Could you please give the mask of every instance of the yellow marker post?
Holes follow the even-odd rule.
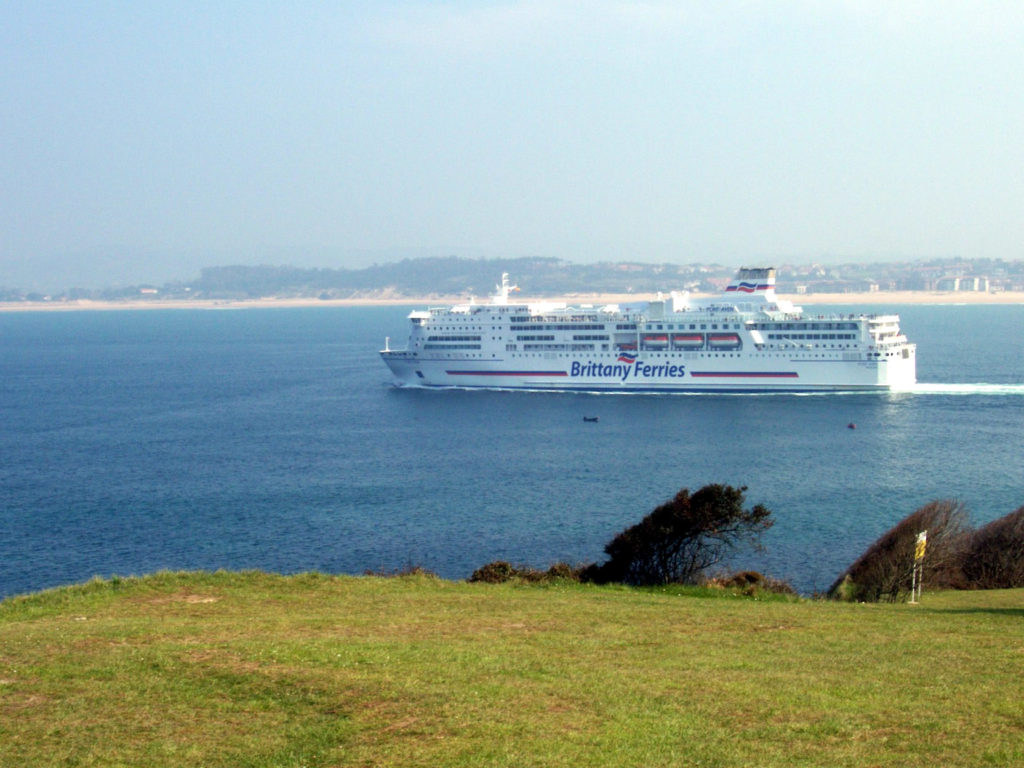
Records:
[[[922,571],[923,560],[925,556],[927,541],[927,531],[922,531],[917,535],[915,546],[914,561],[912,575],[912,586],[910,603],[915,605],[918,601],[921,593]]]
[[[922,531],[917,536],[915,548],[915,561],[919,562],[924,559],[927,541],[926,531]]]

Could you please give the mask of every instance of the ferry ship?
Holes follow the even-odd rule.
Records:
[[[890,390],[910,388],[916,381],[915,347],[900,330],[899,315],[810,314],[775,294],[775,268],[742,268],[718,297],[695,298],[677,291],[653,301],[599,306],[547,302],[515,303],[508,298],[515,288],[506,273],[489,302],[413,311],[408,317],[411,326],[406,350],[391,349],[389,338],[380,354],[399,385],[425,387],[513,388],[530,390],[785,392]]]

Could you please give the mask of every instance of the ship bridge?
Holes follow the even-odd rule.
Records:
[[[895,344],[904,343],[908,340],[899,327],[899,315],[879,315],[868,317],[868,331],[874,343],[881,346]]]

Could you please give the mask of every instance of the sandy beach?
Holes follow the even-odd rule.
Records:
[[[283,298],[271,297],[247,300],[174,300],[146,299],[115,301],[82,300],[39,302],[0,302],[0,312],[145,310],[164,309],[226,309],[359,306],[408,306],[412,307],[443,306],[468,302],[470,297],[462,296],[435,297],[418,298],[374,297],[324,300],[315,298]],[[1024,304],[1024,291],[993,292],[885,291],[852,293],[818,293],[799,295],[779,295],[799,305],[925,305]],[[657,294],[572,294],[562,297],[516,297],[518,302],[559,302],[599,305],[636,302],[657,299]],[[488,303],[489,297],[473,297],[477,304]],[[713,294],[694,294],[695,297],[707,297]]]

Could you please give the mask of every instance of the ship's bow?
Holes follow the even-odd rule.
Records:
[[[406,351],[399,351],[386,349],[380,352],[381,358],[391,371],[397,383],[403,385],[417,385],[420,378],[417,374],[413,356]]]

